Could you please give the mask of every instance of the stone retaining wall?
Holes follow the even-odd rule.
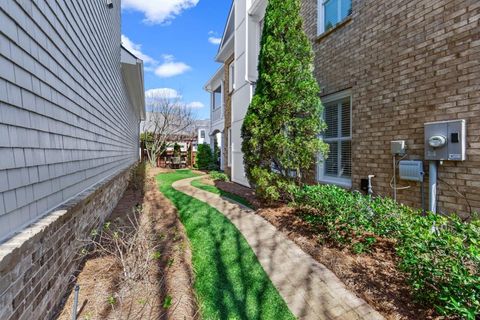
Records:
[[[131,171],[127,169],[101,182],[55,210],[6,242],[0,245],[0,320],[35,319],[48,319],[52,318],[81,262],[77,255],[82,245],[81,240],[87,238],[92,229],[100,225],[111,213],[122,196],[128,185]]]

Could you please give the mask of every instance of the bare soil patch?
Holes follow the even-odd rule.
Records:
[[[440,319],[432,308],[419,305],[415,303],[409,286],[406,282],[406,275],[397,269],[398,259],[395,254],[394,241],[378,238],[376,244],[370,253],[354,254],[347,248],[340,248],[331,244],[322,242],[323,240],[312,226],[302,220],[298,211],[284,204],[278,204],[268,207],[264,206],[255,196],[253,190],[231,182],[216,181],[214,185],[223,190],[244,197],[258,209],[256,213],[270,222],[316,260],[327,267],[341,279],[350,290],[366,301],[386,318],[394,320],[405,319]]]
[[[178,219],[176,209],[159,191],[154,177],[166,169],[148,168],[142,172],[138,170],[132,179],[130,185],[109,219],[108,227],[113,235],[118,230],[124,230],[130,236],[125,241],[135,241],[123,260],[119,259],[117,254],[110,254],[103,250],[93,250],[86,258],[82,268],[72,282],[72,289],[75,283],[80,285],[77,319],[198,319],[198,308],[192,287],[194,274],[192,270],[190,246],[182,225]],[[58,319],[71,319],[73,296],[73,289],[67,296],[63,309],[59,311]],[[125,270],[133,269],[125,276]],[[107,243],[103,246],[110,248]]]

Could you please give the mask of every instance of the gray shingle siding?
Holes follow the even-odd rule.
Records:
[[[104,1],[78,0],[9,0],[0,2],[0,241],[70,198],[105,178],[121,171],[138,161],[139,117],[131,104],[121,73],[121,58],[120,4],[117,0],[113,9],[108,9]]]

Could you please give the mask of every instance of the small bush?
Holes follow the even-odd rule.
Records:
[[[228,182],[229,181],[229,177],[224,173],[216,171],[211,171],[210,173],[210,177],[215,181],[224,181]]]
[[[335,186],[319,185],[298,188],[294,195],[296,205],[304,211],[303,218],[318,229],[325,239],[342,246],[349,246],[355,254],[367,251],[375,242],[375,237],[394,239],[396,252],[400,259],[399,268],[407,274],[409,283],[416,297],[424,303],[433,304],[442,315],[453,315],[472,320],[480,314],[480,220],[465,222],[456,216],[443,216],[430,213],[425,216],[419,211],[397,203],[387,198],[371,198],[358,193],[353,193]]]
[[[211,167],[213,162],[213,158],[212,151],[209,145],[207,144],[200,144],[198,147],[196,162],[196,167],[200,170],[209,170]]]

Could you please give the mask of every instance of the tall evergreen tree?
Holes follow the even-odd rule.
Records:
[[[325,153],[329,147],[318,138],[325,126],[321,119],[322,107],[319,97],[319,87],[313,75],[313,53],[311,45],[303,29],[300,13],[300,0],[269,0],[265,15],[258,69],[259,75],[255,94],[247,112],[242,129],[244,161],[247,177],[259,196],[267,201],[279,199],[292,184],[301,184],[307,174],[312,168],[319,152]]]

